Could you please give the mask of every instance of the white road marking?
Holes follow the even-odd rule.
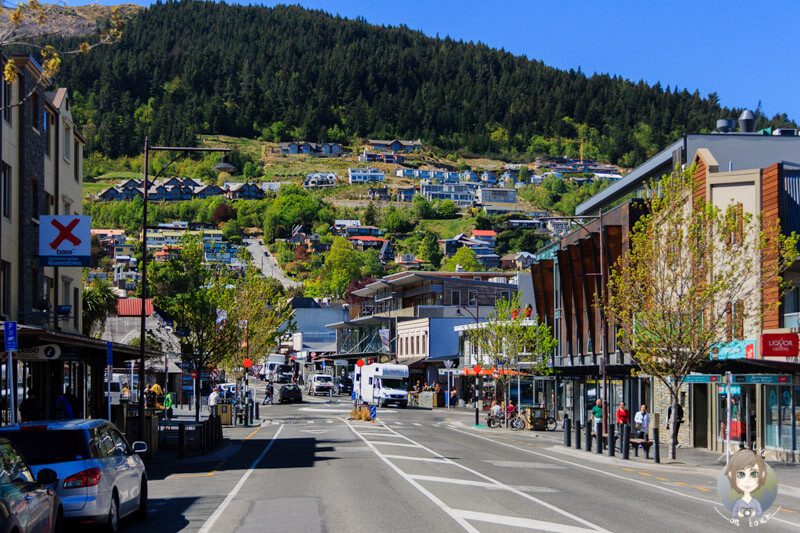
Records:
[[[446,463],[462,469],[476,476],[484,479],[499,488],[502,487],[518,496],[538,504],[576,522],[589,527],[594,531],[605,533],[611,532],[601,527],[556,506],[525,493],[513,487],[456,462],[439,454],[433,450],[404,436],[404,438],[421,449],[442,460]],[[405,479],[425,494],[441,508],[467,529],[462,521],[463,517],[439,500],[433,500],[433,495],[422,487],[408,474],[401,470],[383,456],[378,450],[374,449],[376,454],[388,464]],[[470,525],[468,531],[478,531]],[[392,433],[397,433],[394,429],[388,428]],[[361,438],[370,445],[374,444]],[[515,517],[507,517],[511,520]],[[349,427],[351,425],[345,421]]]
[[[398,455],[391,455],[385,454],[384,457],[391,459],[407,460],[414,461],[429,462],[433,463],[448,464],[447,461],[440,459],[436,458],[422,457],[402,456]]]
[[[326,419],[326,423],[328,424],[332,424],[333,421],[330,419]]]
[[[488,460],[483,461],[498,467],[519,468],[544,469],[565,469],[566,467],[558,465],[520,461],[510,461]]]
[[[370,444],[377,445],[400,446],[399,447],[422,448],[422,446],[415,444],[410,444],[393,442],[379,441],[366,441]]]
[[[206,521],[198,533],[209,533],[216,522],[230,503],[236,496],[241,488],[258,465],[268,452],[285,426],[281,425],[257,459],[253,462],[237,483],[232,490],[209,518]]]
[[[419,423],[413,423],[414,427],[415,426],[421,427],[423,425]]]
[[[387,437],[391,437],[402,438],[402,436],[396,435],[389,433],[371,433],[363,432],[359,435],[366,436],[374,436]]]
[[[390,461],[368,441],[362,437],[359,437],[369,446],[378,457],[400,476],[424,495],[434,504],[445,512],[467,531],[471,533],[481,533],[477,529],[470,524],[463,518],[453,513],[451,508],[420,484],[411,478],[404,472]],[[346,420],[342,420],[353,432],[357,434],[353,428]]]
[[[302,432],[312,434],[318,434],[325,433],[329,432],[329,430],[323,429],[314,429],[312,430],[299,430]]]
[[[309,424],[313,424],[314,422],[314,420],[307,420],[306,423]]]
[[[452,510],[455,514],[465,519],[470,520],[529,529],[537,531],[542,531],[562,533],[583,533],[595,530],[590,529],[525,518],[508,516],[479,512],[468,510]]]
[[[418,481],[422,481],[443,483],[473,486],[484,488],[498,488],[496,484],[483,481],[461,479],[457,478],[449,478],[434,476],[412,474],[410,477]]]
[[[454,429],[453,431],[491,442],[552,460],[568,464],[575,467],[581,468],[598,473],[606,477],[612,477],[646,486],[698,501],[712,504],[716,506],[723,505],[721,502],[686,494],[679,491],[670,489],[662,485],[651,484],[645,481],[627,477],[598,469],[582,464],[551,456],[528,449],[522,448],[493,439],[458,429]],[[793,526],[797,526],[797,523],[788,521],[774,517],[771,519]]]
[[[303,407],[298,409],[298,411],[311,412],[320,412],[333,414],[334,413],[350,413],[352,409],[350,408],[345,408],[331,407],[327,408],[323,407]],[[393,414],[398,412],[396,410],[386,409],[379,410],[379,414],[383,415],[386,414]]]

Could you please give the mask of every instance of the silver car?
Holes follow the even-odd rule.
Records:
[[[145,518],[147,511],[147,479],[144,464],[137,454],[145,452],[148,446],[142,442],[135,442],[130,447],[125,438],[115,425],[105,420],[83,420],[30,422],[0,428],[0,436],[8,439],[17,447],[25,458],[35,476],[44,468],[53,469],[59,478],[56,485],[63,507],[63,515],[66,520],[83,524],[102,524],[107,531],[116,532],[120,518],[133,514],[140,518]]]

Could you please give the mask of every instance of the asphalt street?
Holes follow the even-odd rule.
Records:
[[[262,245],[258,239],[244,239],[244,242],[253,259],[254,265],[259,268],[265,277],[271,277],[277,279],[285,288],[293,287],[301,284],[288,278],[282,270],[277,264],[273,256],[269,252],[266,246]]]
[[[348,420],[350,407],[343,397],[331,403],[315,398],[298,405],[261,407],[261,425],[225,429],[229,444],[209,457],[168,461],[156,459],[149,466],[151,508],[146,522],[123,522],[122,532],[148,532],[199,531],[203,532],[330,531],[556,531],[560,532],[603,531],[625,532],[730,531],[734,528],[716,494],[716,479],[708,473],[676,466],[613,459],[561,446],[551,434],[475,428],[470,413],[443,410],[379,409],[377,423]],[[767,523],[757,527],[763,531],[800,531],[800,497],[779,493]]]

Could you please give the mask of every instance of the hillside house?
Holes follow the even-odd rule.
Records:
[[[358,226],[347,226],[341,230],[342,235],[347,238],[364,236],[368,236],[377,237],[382,235],[382,231],[378,227],[374,226],[364,225],[360,225]]]
[[[391,195],[389,191],[388,186],[385,186],[381,188],[368,188],[367,198],[371,201],[387,202],[391,200]]]
[[[412,152],[421,150],[422,146],[421,141],[413,141],[393,139],[391,140],[381,140],[369,139],[367,145],[373,148],[381,150],[390,150],[394,152]]]
[[[325,173],[321,172],[316,173],[307,174],[304,180],[303,187],[308,190],[322,189],[326,188],[335,187],[337,184],[338,177],[336,173],[330,172]]]
[[[358,161],[363,162],[380,162],[390,164],[402,164],[404,161],[404,156],[393,152],[389,153],[381,152],[368,152],[365,148],[362,153],[358,157]]]
[[[478,190],[476,201],[481,204],[516,203],[517,201],[517,193],[515,189],[496,188],[484,187]]]
[[[420,189],[420,194],[429,201],[442,200],[450,200],[460,208],[471,208],[474,202],[474,195],[469,189],[467,185],[461,184],[441,184],[443,185],[422,183]]]
[[[338,143],[322,142],[324,143],[315,143],[303,141],[295,141],[289,142],[279,143],[278,152],[286,154],[299,154],[320,155],[324,156],[329,155],[340,155],[343,151],[342,145]]]
[[[248,183],[234,183],[229,185],[226,189],[226,195],[228,199],[235,200],[243,199],[244,200],[260,200],[265,198],[265,192],[260,186],[254,183],[246,182]]]
[[[383,182],[385,178],[385,173],[375,168],[360,169],[348,168],[348,183],[352,185],[353,184],[366,183],[375,181],[379,182]]]
[[[483,241],[487,243],[493,248],[495,247],[497,234],[494,230],[483,230],[473,229],[471,232],[471,238],[475,240],[479,240]]]
[[[384,245],[388,240],[383,238],[370,236],[355,236],[353,237],[349,237],[348,239],[356,250],[361,251],[365,251],[369,249],[377,249],[380,251]]]

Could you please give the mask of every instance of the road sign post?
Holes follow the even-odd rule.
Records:
[[[108,420],[111,421],[111,385],[113,369],[113,346],[111,341],[107,341],[107,408]]]
[[[13,353],[18,350],[17,325],[16,321],[8,321],[4,323],[5,343],[5,347],[7,354],[7,365],[6,374],[8,389],[8,403],[10,411],[10,424],[16,424],[16,413],[14,399],[14,382],[13,375],[14,375],[12,363],[13,357]]]

